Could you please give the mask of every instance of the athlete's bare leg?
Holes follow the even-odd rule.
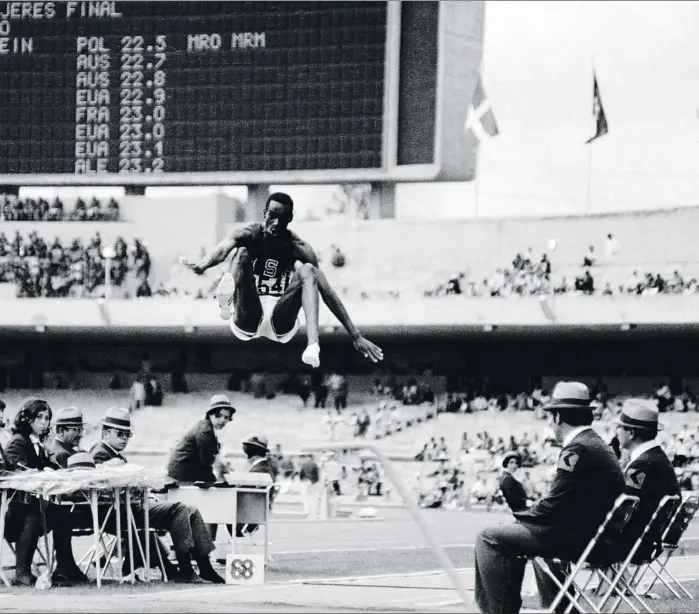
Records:
[[[292,330],[298,317],[299,311],[303,308],[306,320],[306,330],[308,347],[302,358],[308,364],[315,367],[319,365],[318,322],[319,296],[315,266],[305,262],[298,268],[285,292],[280,298],[273,311],[271,320],[275,331],[278,335],[282,335]]]
[[[247,249],[241,247],[234,253],[229,262],[229,272],[224,273],[217,290],[217,297],[223,318],[228,319],[232,314],[235,325],[242,330],[252,334],[256,332],[262,319],[263,313],[256,287],[252,266],[252,262]]]

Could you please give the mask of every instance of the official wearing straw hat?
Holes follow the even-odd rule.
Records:
[[[211,535],[199,511],[196,507],[173,501],[161,501],[156,503],[150,503],[148,507],[148,522],[153,529],[168,531],[172,540],[179,568],[175,577],[176,581],[198,584],[211,582],[216,583],[225,583],[224,579],[217,574],[211,565],[209,555],[215,548]],[[106,463],[119,458],[124,464],[128,461],[120,454],[126,447],[133,432],[129,410],[119,408],[109,408],[102,421],[102,441],[91,449],[91,454],[96,464]],[[142,506],[137,501],[133,506],[139,513],[133,514],[139,529],[143,517]],[[192,564],[192,557],[196,560],[200,575],[195,574]],[[129,574],[133,571],[129,566],[123,569]]]
[[[96,444],[91,448],[90,453],[97,464],[112,461],[126,463],[126,459],[121,453],[126,447],[132,435],[131,420],[131,415],[128,409],[113,407],[109,407],[101,421],[102,429],[102,434],[101,441]]]
[[[78,451],[78,447],[84,431],[84,422],[82,413],[80,409],[76,407],[68,407],[57,410],[54,423],[56,434],[53,441],[50,457],[53,462],[62,468],[67,467],[68,459]]]
[[[672,464],[656,439],[658,432],[664,428],[659,421],[659,411],[655,402],[646,399],[632,398],[624,402],[619,416],[614,422],[617,426],[617,434],[621,447],[628,456],[628,461],[624,469],[624,474],[627,494],[638,496],[640,500],[637,510],[631,518],[623,534],[631,544],[647,524],[662,498],[667,495],[680,495],[680,487]]]
[[[576,561],[625,487],[623,475],[613,451],[591,427],[593,417],[588,387],[579,382],[559,382],[553,390],[551,400],[543,409],[550,412],[552,429],[557,440],[562,446],[554,479],[548,494],[529,508],[513,513],[517,522],[489,527],[478,533],[475,548],[475,599],[482,612],[518,612],[521,607],[521,585],[527,560],[539,557]],[[557,594],[557,587],[538,565],[534,565],[542,606],[547,609]],[[564,610],[569,605],[565,600],[561,604]],[[556,575],[563,577],[561,568]]]

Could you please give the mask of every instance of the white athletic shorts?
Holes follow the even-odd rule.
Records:
[[[300,321],[297,317],[294,327],[288,333],[281,335],[277,335],[274,329],[272,321],[272,316],[274,308],[278,301],[278,297],[268,296],[259,296],[263,313],[260,323],[255,333],[251,333],[244,331],[237,327],[234,321],[234,316],[231,316],[229,323],[232,332],[239,340],[248,341],[257,338],[264,337],[276,342],[287,344],[295,335],[300,327]]]

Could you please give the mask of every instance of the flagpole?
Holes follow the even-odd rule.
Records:
[[[586,207],[585,211],[589,214],[591,211],[591,192],[592,170],[592,148],[591,143],[587,145],[588,152],[587,159],[587,171],[586,194]],[[592,56],[591,65],[592,65],[593,81],[595,77],[595,69],[594,56]]]

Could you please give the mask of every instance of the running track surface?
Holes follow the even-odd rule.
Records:
[[[268,571],[265,586],[208,586],[194,587],[156,582],[148,585],[91,587],[86,589],[52,589],[48,591],[0,588],[0,607],[3,611],[138,612],[260,612],[264,611],[285,612],[297,611],[350,612],[359,610],[396,611],[464,611],[457,594],[445,577],[406,510],[383,509],[378,512],[384,520],[362,521],[339,520],[322,522],[276,520],[270,527],[270,552],[274,559]],[[478,530],[490,524],[509,521],[510,515],[493,512],[446,512],[438,510],[424,510],[423,514],[433,534],[446,549],[468,589],[473,587],[473,545]],[[684,555],[673,563],[673,569],[684,579],[699,579],[699,542],[699,521],[688,529]],[[76,549],[84,548],[84,544],[76,544]]]

